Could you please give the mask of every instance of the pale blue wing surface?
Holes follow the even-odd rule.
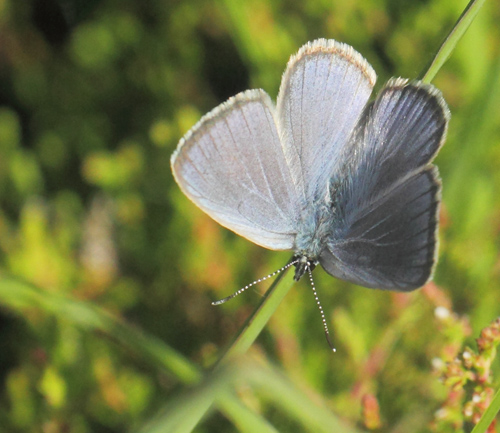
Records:
[[[440,184],[437,170],[430,163],[444,141],[449,117],[449,111],[441,95],[434,87],[417,82],[409,83],[400,79],[390,81],[374,102],[367,107],[350,140],[351,159],[330,184],[334,214],[332,221],[332,233],[327,242],[327,246],[320,255],[320,262],[328,273],[363,286],[397,290],[411,290],[421,286],[431,278],[435,262],[437,221],[440,197]]]
[[[250,90],[235,96],[206,115],[191,129],[181,141],[171,160],[173,174],[182,191],[199,207],[223,226],[261,246],[277,250],[291,249],[293,245],[297,196],[283,152],[275,121],[275,108],[268,95],[263,90]]]
[[[302,201],[302,206],[306,206],[326,193],[327,184],[333,172],[341,167],[344,148],[369,98],[376,79],[375,73],[365,59],[350,46],[331,40],[320,39],[303,46],[296,55],[291,57],[283,77],[277,102],[278,126],[287,162],[290,167],[295,188],[298,192]]]

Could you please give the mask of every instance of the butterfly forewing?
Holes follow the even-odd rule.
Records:
[[[363,194],[366,186],[381,193],[394,183],[400,181],[414,170],[418,170],[429,163],[437,153],[445,138],[449,115],[447,107],[440,93],[432,86],[417,82],[409,83],[402,79],[391,79],[379,94],[376,100],[367,107],[347,147],[356,151],[346,155],[347,164],[353,167],[351,179],[353,193],[357,190]]]
[[[262,246],[275,250],[292,248],[294,236],[294,209],[298,206],[289,168],[286,163],[275,123],[274,107],[268,95],[263,90],[251,90],[238,95],[206,115],[182,140],[172,158],[172,167],[175,178],[182,190],[191,200],[220,224]]]
[[[277,102],[278,122],[287,161],[291,168],[293,180],[302,200],[306,203],[313,201],[326,190],[328,180],[332,173],[342,165],[343,150],[347,144],[350,135],[370,95],[376,79],[375,72],[362,56],[349,46],[334,41],[321,39],[303,46],[297,54],[291,58],[283,77]]]

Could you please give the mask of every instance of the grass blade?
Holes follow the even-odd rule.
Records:
[[[473,21],[475,17],[483,5],[486,0],[471,0],[453,28],[443,42],[435,57],[425,69],[425,71],[420,78],[423,82],[429,83],[433,80],[437,73],[450,56],[457,43],[465,33]]]
[[[294,283],[293,279],[288,280],[280,284],[280,283],[289,270],[285,270],[279,274],[264,296],[262,300],[255,310],[242,327],[239,333],[229,347],[223,356],[217,364],[224,363],[233,358],[245,353],[258,336],[266,324]]]
[[[500,410],[500,388],[496,393],[491,403],[484,413],[480,420],[473,429],[471,433],[483,433],[487,432],[488,428],[491,424],[495,418],[495,417]]]

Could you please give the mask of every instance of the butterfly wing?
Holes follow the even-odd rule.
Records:
[[[283,152],[275,121],[275,108],[268,95],[263,90],[250,90],[235,96],[206,115],[190,130],[180,142],[171,160],[173,174],[182,191],[199,207],[220,224],[257,244],[270,249],[280,250],[292,248],[294,237],[294,211],[297,201],[297,196]]]
[[[361,115],[370,95],[376,79],[375,72],[362,56],[349,46],[332,40],[319,39],[303,46],[296,55],[291,57],[283,77],[277,102],[278,126],[283,144],[285,157],[290,168],[294,184],[304,206],[316,200],[319,195],[323,195],[332,172],[342,164],[343,149],[347,144],[351,133]]]
[[[390,80],[373,104],[368,105],[350,140],[351,160],[343,169],[342,180],[332,179],[333,201],[335,216],[332,222],[332,233],[320,257],[320,262],[326,271],[332,275],[366,287],[380,288],[394,290],[412,290],[425,284],[431,277],[435,262],[437,221],[440,197],[440,183],[437,169],[430,163],[444,141],[449,117],[449,111],[441,95],[434,87],[417,82],[409,83],[400,79]]]

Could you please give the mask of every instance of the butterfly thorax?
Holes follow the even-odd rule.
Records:
[[[331,234],[331,228],[334,212],[333,208],[325,203],[321,206],[311,205],[306,208],[306,212],[299,225],[300,229],[297,233],[294,247],[295,255],[294,257],[300,261],[295,265],[296,269],[294,279],[298,281],[306,272],[308,267],[312,270],[319,262],[318,258],[320,254],[326,246],[326,241]]]

